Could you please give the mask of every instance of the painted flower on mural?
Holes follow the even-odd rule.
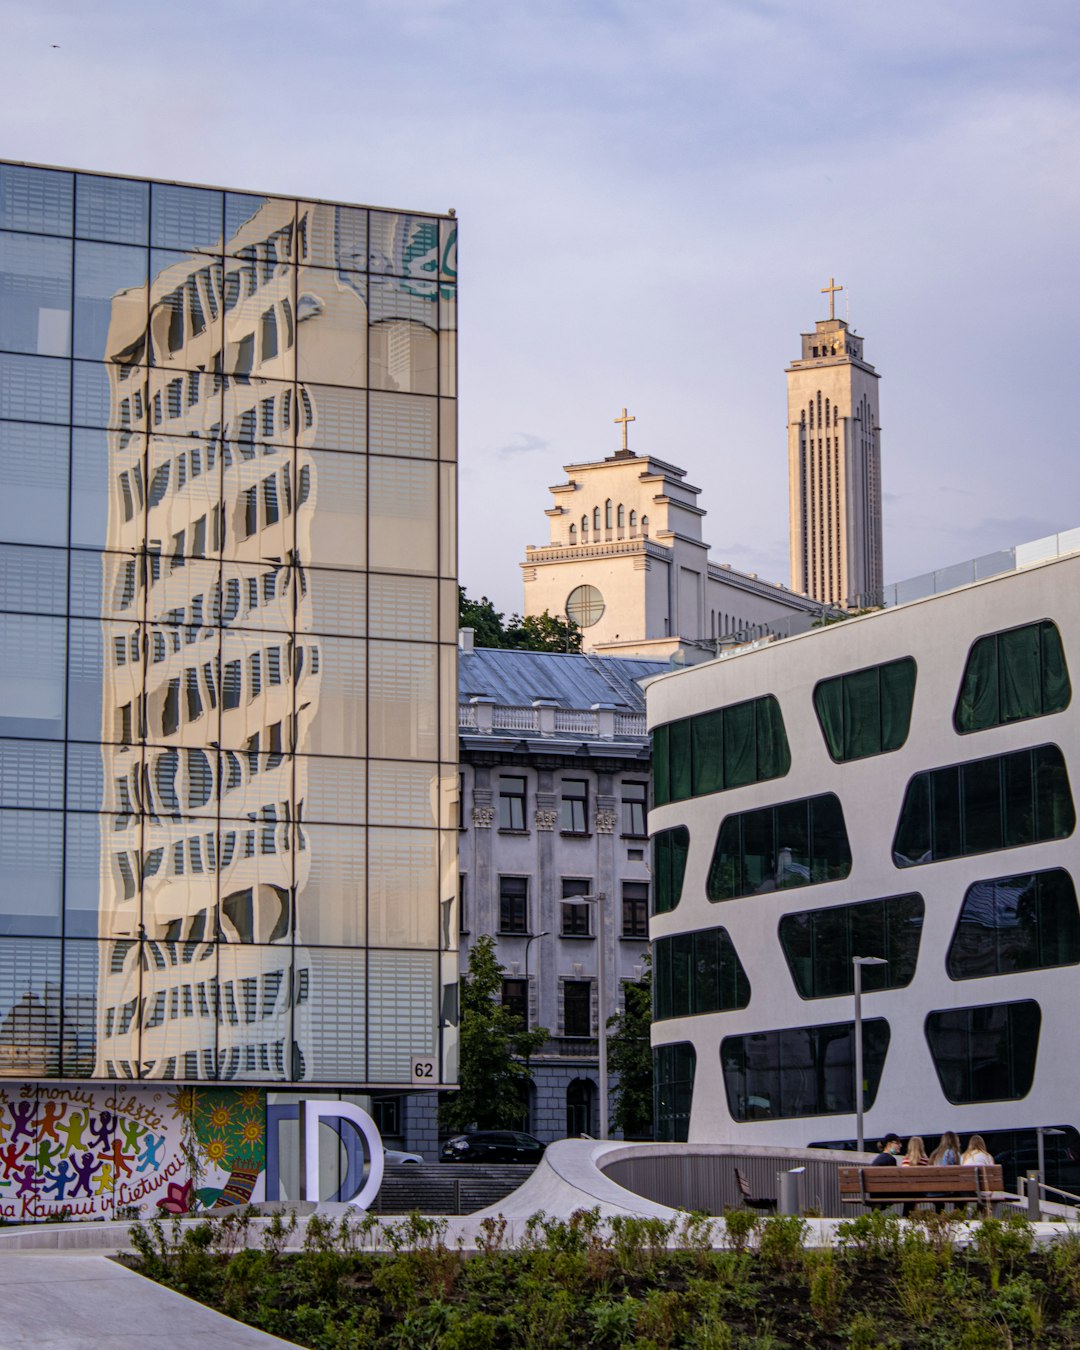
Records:
[[[231,1123],[232,1117],[232,1109],[222,1103],[213,1107],[209,1114],[209,1123],[212,1128],[220,1130],[225,1128]]]
[[[193,1184],[190,1179],[183,1183],[168,1183],[166,1196],[158,1200],[158,1207],[166,1213],[177,1215],[185,1214],[190,1211],[193,1197]]]
[[[239,1105],[244,1112],[257,1111],[261,1118],[263,1106],[262,1090],[257,1088],[246,1088],[239,1091]]]
[[[174,1119],[185,1119],[190,1117],[194,1114],[196,1107],[196,1090],[192,1088],[181,1088],[175,1092],[172,1102],[172,1113]]]
[[[241,1132],[245,1144],[256,1146],[262,1142],[264,1133],[264,1125],[262,1120],[249,1120],[243,1124]]]
[[[230,1151],[225,1139],[220,1137],[212,1137],[204,1142],[204,1150],[207,1160],[211,1163],[218,1166],[223,1165]]]

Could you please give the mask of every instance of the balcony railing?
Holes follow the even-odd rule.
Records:
[[[521,706],[501,705],[482,699],[473,702],[459,703],[458,729],[482,734],[509,731],[537,734],[541,736],[560,735],[604,739],[623,737],[644,740],[647,734],[645,714],[611,709],[567,709],[548,706]]]

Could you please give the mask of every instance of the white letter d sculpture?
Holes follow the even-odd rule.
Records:
[[[300,1105],[300,1197],[302,1201],[319,1202],[319,1120],[335,1121],[339,1136],[343,1124],[351,1125],[366,1146],[370,1164],[366,1181],[358,1193],[351,1197],[341,1197],[359,1208],[367,1208],[380,1190],[384,1169],[384,1151],[378,1129],[370,1116],[360,1108],[350,1103],[328,1100],[306,1100]]]

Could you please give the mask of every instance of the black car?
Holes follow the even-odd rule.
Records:
[[[453,1136],[442,1146],[440,1158],[444,1162],[497,1163],[509,1163],[536,1164],[542,1156],[546,1146],[531,1135],[515,1131],[486,1130],[469,1132]]]

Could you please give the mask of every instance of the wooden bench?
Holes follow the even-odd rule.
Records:
[[[976,1203],[984,1212],[1014,1198],[1004,1192],[1002,1167],[998,1165],[940,1166],[841,1166],[838,1170],[841,1199],[844,1204],[882,1205],[930,1203],[935,1205]]]

